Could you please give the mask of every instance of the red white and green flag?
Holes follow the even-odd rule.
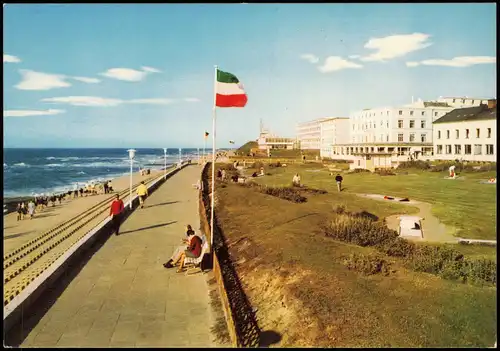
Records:
[[[244,107],[247,102],[247,96],[244,90],[243,86],[239,80],[236,76],[230,73],[219,70],[217,70],[217,74],[216,89],[215,93],[216,95],[216,107]]]

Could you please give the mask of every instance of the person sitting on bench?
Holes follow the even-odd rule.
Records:
[[[188,224],[186,234],[187,238],[182,240],[185,245],[178,246],[174,253],[168,261],[162,265],[166,268],[173,268],[180,260],[180,265],[177,272],[182,272],[184,263],[185,257],[196,258],[201,254],[202,242],[201,238],[195,234],[190,225]]]

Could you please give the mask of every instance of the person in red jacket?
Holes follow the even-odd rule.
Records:
[[[187,246],[182,246],[177,249],[172,256],[169,261],[162,265],[166,268],[173,268],[180,260],[180,264],[177,272],[182,272],[184,264],[185,257],[196,258],[200,256],[202,248],[202,239],[191,230],[186,233],[188,235],[188,239],[186,240]]]
[[[116,197],[111,204],[110,213],[111,218],[112,216],[112,231],[117,235],[119,235],[119,230],[121,222],[122,213],[124,209],[124,205],[122,200],[119,198],[119,194],[116,194]]]

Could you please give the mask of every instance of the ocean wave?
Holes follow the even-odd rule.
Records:
[[[76,174],[82,174],[80,175],[87,174],[85,172],[81,171]]]
[[[47,157],[46,160],[54,160],[57,158],[55,157],[49,156],[51,157]]]
[[[60,160],[64,162],[69,161],[78,160],[81,158],[77,157],[63,157],[58,159],[60,159]]]
[[[45,165],[45,167],[63,167],[66,165],[60,164],[49,164]]]
[[[28,165],[23,162],[19,163],[17,163],[13,164],[13,167],[29,167],[29,165]]]
[[[3,167],[6,168],[9,166],[5,163],[3,163]]]

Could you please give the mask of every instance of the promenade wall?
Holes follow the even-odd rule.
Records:
[[[111,218],[107,217],[67,251],[45,271],[34,280],[18,295],[11,301],[8,305],[4,306],[4,335],[8,332],[10,328],[21,320],[22,316],[29,313],[29,307],[39,298],[41,294],[52,286],[63,273],[74,265],[85,251],[91,247],[98,239],[104,239],[110,234],[111,228]],[[154,191],[168,179],[189,164],[184,162],[181,167],[170,170],[166,175],[161,175],[148,185],[148,190],[150,194]],[[139,197],[135,194],[125,204],[125,208],[123,220],[127,218],[139,204]],[[132,202],[132,208],[130,208],[130,202]]]
[[[213,261],[213,270],[220,294],[232,345],[235,347],[258,347],[260,344],[260,332],[253,309],[244,291],[237,273],[230,257],[223,233],[217,223],[217,212],[214,215],[214,235],[213,246],[211,249]],[[209,181],[209,172],[211,163],[207,163],[204,167],[201,176],[201,182],[202,186],[199,193],[200,228],[204,233],[209,241],[211,240],[211,228],[209,220],[211,212],[211,203],[209,194],[211,193],[211,185]]]

